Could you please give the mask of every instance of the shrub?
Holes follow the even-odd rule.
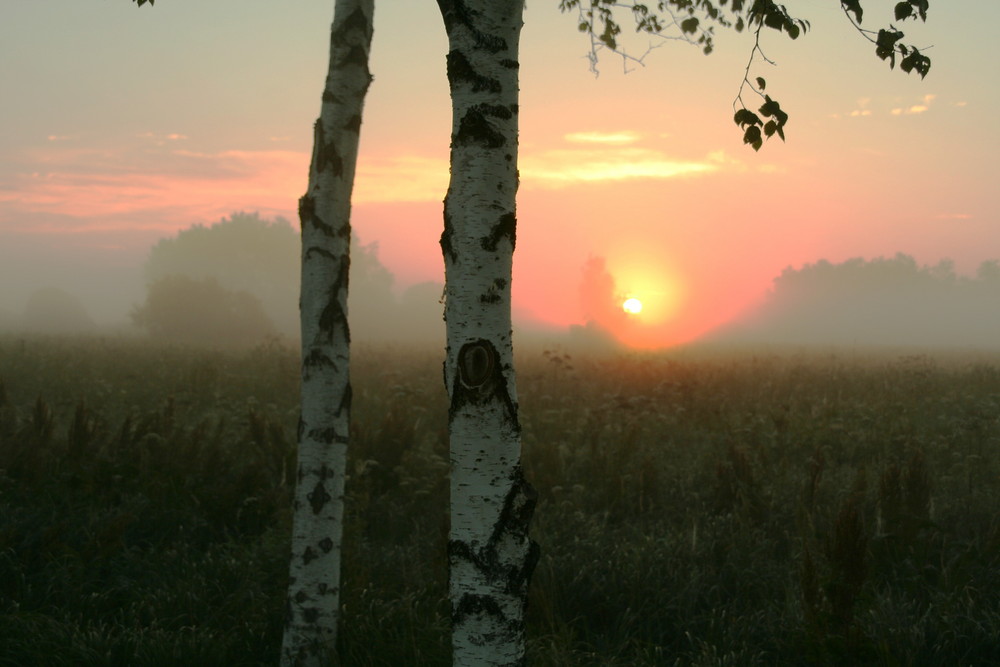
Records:
[[[214,278],[194,279],[174,274],[158,280],[150,286],[145,302],[132,311],[131,317],[134,323],[154,338],[174,342],[201,344],[216,346],[244,346],[260,343],[276,333],[274,326],[263,310],[259,299],[246,292],[229,290],[221,286]]]

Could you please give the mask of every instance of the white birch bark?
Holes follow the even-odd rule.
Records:
[[[298,457],[286,621],[280,662],[284,667],[330,665],[334,662],[339,610],[343,499],[351,399],[349,372],[350,342],[347,315],[350,237],[350,200],[356,165],[363,101],[371,79],[367,63],[372,35],[373,0],[335,0],[329,66],[319,119],[315,126],[314,147],[307,192],[298,202],[302,234],[302,265],[300,306],[302,349],[301,415],[298,432]]]
[[[511,339],[511,292],[512,258],[515,242],[515,197],[517,185],[518,47],[524,0],[438,0],[449,39],[448,74],[453,106],[451,180],[445,201],[444,226],[441,242],[446,271],[446,313],[448,346],[445,364],[445,381],[450,398],[451,504],[449,551],[453,665],[523,665],[525,648],[524,621],[528,582],[537,558],[537,547],[526,534],[535,502],[535,493],[523,478],[520,463],[520,433]]]

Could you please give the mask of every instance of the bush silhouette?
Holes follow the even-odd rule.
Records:
[[[276,333],[275,327],[264,311],[259,299],[248,292],[225,289],[213,278],[196,279],[180,275],[171,275],[157,280],[150,285],[145,302],[133,310],[131,316],[135,325],[145,330],[154,338],[167,341],[218,346],[244,346],[257,344]]]
[[[264,219],[257,213],[234,212],[231,216],[209,226],[198,225],[182,230],[174,237],[161,239],[152,249],[144,267],[147,286],[170,276],[183,276],[198,280],[214,279],[224,289],[254,295],[274,326],[286,335],[293,335],[298,329],[298,296],[300,239],[298,231],[284,218]]]
[[[161,239],[151,250],[144,267],[144,275],[148,286],[171,276],[181,276],[200,281],[211,279],[224,289],[249,294],[259,300],[260,307],[278,334],[295,338],[299,331],[299,295],[301,240],[299,231],[283,218],[265,219],[257,213],[235,212],[211,226],[194,225],[177,233],[174,237]],[[379,260],[377,244],[362,245],[352,238],[350,292],[351,329],[359,340],[379,339],[412,331],[412,322],[401,319],[399,304],[393,292],[394,277]],[[440,323],[440,307],[437,303],[441,290],[438,286],[437,295],[427,308],[419,314],[418,330],[422,331]]]

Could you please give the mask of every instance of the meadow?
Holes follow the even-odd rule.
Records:
[[[527,476],[540,494],[532,531],[543,552],[530,589],[529,654],[533,665],[627,666],[880,665],[1000,665],[1000,356],[855,350],[638,353],[593,357],[540,349],[520,353],[518,384]],[[276,665],[283,616],[298,396],[297,353],[276,343],[236,353],[152,345],[119,339],[44,340],[0,337],[0,666]],[[447,411],[439,352],[357,346],[354,353],[354,423],[349,468],[340,653],[343,666],[448,665],[449,657],[445,548],[447,529]]]

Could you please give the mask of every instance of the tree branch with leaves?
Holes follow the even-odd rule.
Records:
[[[642,64],[653,46],[638,56],[631,54],[619,44],[624,23],[632,22],[635,32],[664,40],[681,40],[700,47],[706,55],[714,51],[715,27],[731,28],[737,32],[753,30],[754,42],[734,103],[734,121],[743,133],[743,142],[757,151],[773,135],[785,140],[784,129],[789,117],[778,101],[765,92],[767,81],[758,75],[751,80],[751,71],[758,60],[773,65],[773,61],[766,57],[761,47],[764,28],[783,33],[794,40],[809,30],[810,22],[792,16],[784,5],[768,0],[659,0],[655,3],[608,0],[560,0],[560,9],[565,12],[576,9],[579,30],[589,35],[591,42],[589,57],[594,71],[601,51],[608,50],[631,62]],[[901,70],[907,73],[916,72],[923,78],[929,72],[931,60],[915,46],[902,44],[904,33],[892,25],[876,31],[862,28],[862,0],[841,0],[842,9],[858,32],[876,46],[876,55],[893,69],[899,56]],[[896,4],[893,17],[898,21],[918,18],[926,22],[929,0],[904,0]],[[763,101],[755,111],[748,107],[742,96],[748,85]]]

